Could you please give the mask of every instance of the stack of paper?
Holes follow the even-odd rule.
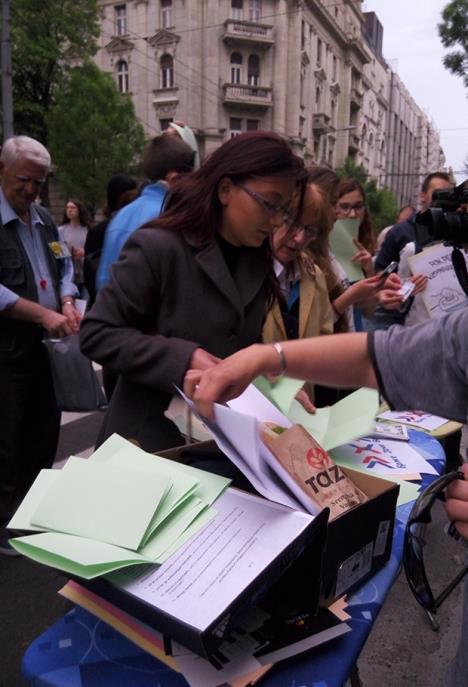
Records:
[[[215,422],[204,420],[219,447],[248,479],[257,491],[267,498],[295,509],[304,509],[315,516],[320,509],[301,488],[261,440],[259,423],[272,422],[287,428],[295,424],[302,424],[326,451],[365,433],[373,426],[373,420],[378,407],[378,395],[376,391],[361,389],[331,407],[322,409],[314,415],[310,415],[293,399],[298,387],[304,384],[282,379],[275,385],[271,385],[265,380],[257,380],[263,391],[251,384],[239,397],[228,402],[227,406],[215,404]],[[288,416],[282,413],[275,403],[284,407],[290,406]],[[187,403],[197,412],[190,400],[186,398]],[[271,402],[267,396],[276,398],[276,403]]]
[[[213,517],[216,512],[209,506],[230,483],[228,479],[149,454],[117,435],[113,435],[88,459],[71,457],[62,470],[42,470],[8,526],[13,529],[30,530],[39,533],[10,540],[15,549],[37,561],[76,575],[89,579],[131,564],[162,563],[193,534]]]

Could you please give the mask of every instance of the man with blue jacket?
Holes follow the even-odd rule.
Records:
[[[122,248],[129,236],[139,227],[156,218],[161,214],[166,196],[171,183],[182,173],[190,172],[193,168],[194,153],[190,146],[177,136],[163,134],[152,139],[146,146],[143,157],[142,170],[145,177],[150,180],[138,198],[120,210],[111,221],[107,227],[102,254],[97,272],[96,283],[97,292],[109,281],[111,265],[118,259]]]

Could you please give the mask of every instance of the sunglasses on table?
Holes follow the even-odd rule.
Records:
[[[426,543],[424,537],[427,524],[431,521],[430,512],[437,498],[442,496],[442,493],[448,485],[457,479],[464,479],[463,473],[455,471],[443,475],[431,483],[416,500],[410,513],[405,532],[404,551],[404,569],[409,586],[416,600],[429,614],[435,612],[468,572],[468,563],[463,567],[449,584],[435,597],[428,579],[424,559],[424,547]]]

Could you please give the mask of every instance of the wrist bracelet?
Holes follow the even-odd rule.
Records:
[[[69,304],[74,305],[74,301],[70,299],[71,300],[66,300],[62,302],[62,306],[67,305]]]
[[[274,375],[279,377],[284,375],[286,371],[286,361],[283,347],[281,343],[277,342],[271,344],[277,353],[279,357],[280,363],[280,368],[278,372]]]

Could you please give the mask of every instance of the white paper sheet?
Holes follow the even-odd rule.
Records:
[[[309,524],[314,519],[308,514],[292,510],[237,490],[229,489],[216,502],[217,515],[206,527],[182,547],[160,567],[135,576],[135,571],[120,571],[106,577],[129,593],[194,627],[204,631],[224,610]]]

